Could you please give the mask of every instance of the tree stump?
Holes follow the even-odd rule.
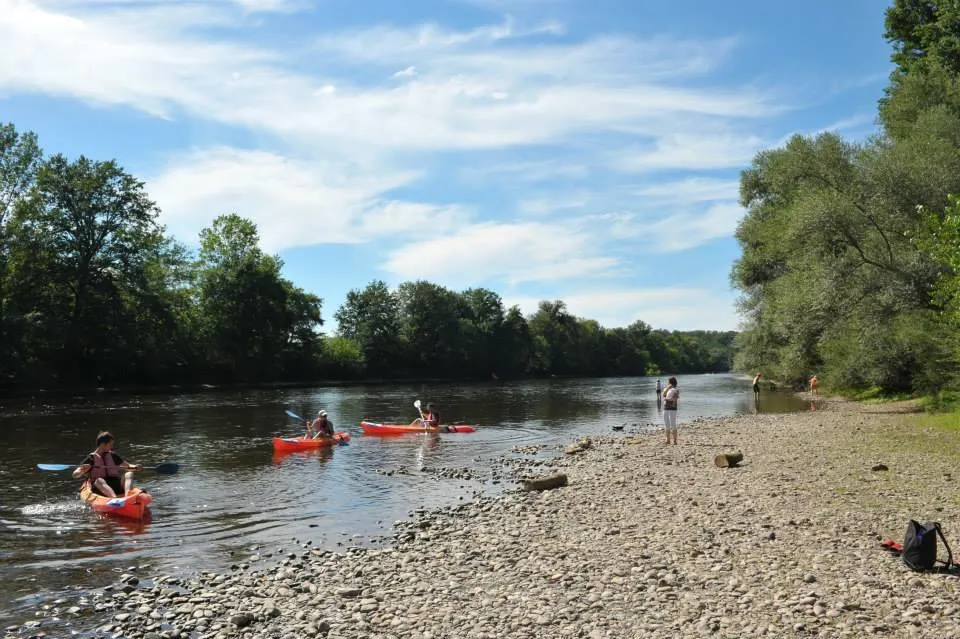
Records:
[[[562,473],[552,473],[554,474],[545,475],[524,480],[523,485],[524,490],[529,491],[539,491],[552,489],[567,486],[568,482],[567,476]]]
[[[734,453],[726,453],[720,454],[715,457],[715,466],[722,468],[729,468],[736,467],[743,459],[743,454],[739,451]]]

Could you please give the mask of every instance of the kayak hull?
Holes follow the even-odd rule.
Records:
[[[98,494],[94,491],[89,483],[84,483],[80,492],[80,499],[86,503],[96,512],[134,520],[141,521],[149,516],[149,506],[152,502],[152,496],[139,488],[133,488],[127,496],[112,499]]]
[[[282,438],[277,437],[273,438],[273,445],[275,451],[282,452],[287,452],[309,450],[313,450],[329,447],[350,441],[350,434],[346,432],[336,432],[332,438],[327,438],[309,439],[304,437]]]
[[[365,435],[400,435],[408,433],[471,433],[476,431],[476,427],[472,425],[441,425],[438,427],[425,428],[419,425],[405,424],[389,424],[363,421],[360,425]]]

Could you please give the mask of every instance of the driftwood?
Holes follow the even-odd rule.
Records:
[[[566,474],[560,473],[555,473],[523,480],[523,487],[525,491],[539,491],[552,489],[567,486],[568,482]]]
[[[743,456],[742,452],[736,452],[734,453],[726,453],[720,454],[715,457],[715,466],[722,468],[730,468],[735,467],[743,460]]]

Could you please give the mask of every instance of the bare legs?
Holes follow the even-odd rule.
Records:
[[[99,492],[106,497],[114,498],[118,497],[115,491],[109,485],[104,478],[98,478],[94,483]],[[123,477],[123,483],[124,495],[130,494],[133,484],[133,471],[127,471]]]
[[[677,423],[676,425],[677,414],[677,410],[663,410],[664,415],[666,438],[666,443],[677,445]]]

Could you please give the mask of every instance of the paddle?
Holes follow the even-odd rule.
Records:
[[[413,405],[417,409],[420,416],[420,421],[426,431],[428,427],[421,409],[421,402],[418,398]]]
[[[176,474],[179,469],[179,464],[167,462],[150,467],[141,467],[137,470],[151,470],[161,474]],[[44,471],[64,471],[76,468],[80,464],[37,464],[37,469]]]
[[[286,414],[292,418],[305,422],[308,421],[303,418],[289,410],[285,410]],[[345,446],[350,443],[341,438],[336,438],[338,445]]]

